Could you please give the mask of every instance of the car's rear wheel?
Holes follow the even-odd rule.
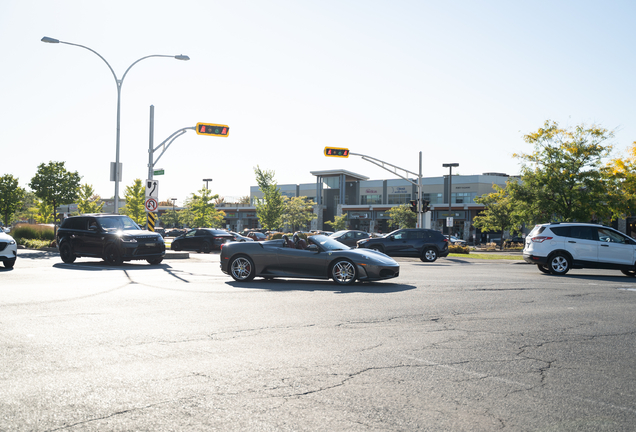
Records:
[[[163,257],[159,257],[157,258],[147,259],[147,262],[151,265],[155,265],[159,264],[163,261]]]
[[[437,250],[433,248],[426,248],[423,252],[421,257],[420,258],[422,262],[428,262],[430,263],[435,261],[438,257]]]
[[[60,246],[59,253],[60,251],[60,256],[63,262],[66,263],[72,263],[77,259],[74,255],[70,244],[66,243],[64,243]]]
[[[354,264],[347,260],[339,260],[334,263],[331,268],[331,276],[334,281],[335,282],[340,285],[349,285],[354,283],[357,277],[357,271]]]
[[[570,262],[569,257],[561,253],[558,253],[550,257],[549,262],[549,269],[552,274],[557,275],[564,275],[570,270],[571,266]]]
[[[240,256],[233,259],[230,265],[230,273],[234,280],[239,281],[251,281],[255,276],[255,270],[253,262],[251,259],[245,256]]]
[[[181,251],[181,247],[179,242],[173,242],[171,245],[171,250],[177,251]]]
[[[110,265],[115,266],[119,266],[123,264],[123,260],[121,254],[116,246],[111,244],[106,248],[104,260]]]
[[[201,252],[206,253],[210,253],[211,249],[211,246],[209,242],[203,242],[203,244],[201,246]]]
[[[544,273],[549,274],[551,273],[550,269],[543,265],[539,264],[537,266],[540,271]]]

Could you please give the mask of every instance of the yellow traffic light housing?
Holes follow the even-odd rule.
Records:
[[[324,151],[324,155],[326,156],[333,157],[339,157],[348,158],[349,154],[349,149],[345,148],[341,148],[325,147]]]
[[[196,128],[196,133],[200,135],[207,135],[212,136],[227,137],[229,134],[229,125],[214,124],[202,123],[197,123]]]

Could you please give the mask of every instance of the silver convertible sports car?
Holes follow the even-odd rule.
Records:
[[[286,238],[261,242],[231,242],[223,244],[220,255],[221,271],[230,275],[237,281],[250,281],[256,276],[268,279],[277,278],[297,278],[332,279],[338,284],[344,285],[353,284],[356,280],[365,281],[373,281],[394,278],[399,275],[399,265],[396,261],[384,254],[370,249],[352,249],[345,245],[324,235],[309,236],[307,242],[302,241],[294,243]]]

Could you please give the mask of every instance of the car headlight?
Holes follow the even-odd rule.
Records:
[[[123,237],[121,238],[123,243],[137,243],[137,240],[133,238],[129,237]]]

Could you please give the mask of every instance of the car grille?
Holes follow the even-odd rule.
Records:
[[[380,277],[396,277],[399,275],[399,271],[397,271],[397,272],[390,269],[382,269],[380,272]]]
[[[5,242],[0,242],[0,251],[3,251],[6,247],[9,244]]]

